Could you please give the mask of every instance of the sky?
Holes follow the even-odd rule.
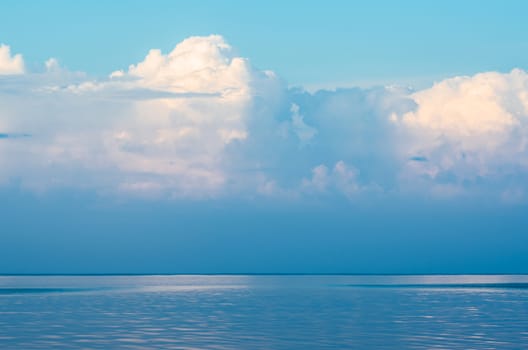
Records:
[[[202,1],[183,3],[167,1],[61,2],[6,1],[0,4],[0,196],[0,273],[528,273],[528,191],[528,89],[526,1],[473,2],[374,1],[362,4],[343,2],[282,2]]]

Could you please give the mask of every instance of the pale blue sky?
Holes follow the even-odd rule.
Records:
[[[0,5],[0,41],[10,45],[15,52],[22,52],[29,63],[39,64],[50,57],[56,57],[68,68],[94,74],[105,75],[141,60],[149,49],[158,48],[167,53],[181,40],[194,35],[222,34],[244,57],[249,57],[254,65],[262,69],[272,69],[291,84],[304,86],[367,85],[383,83],[406,83],[422,86],[445,77],[491,70],[508,71],[514,68],[527,68],[528,47],[526,14],[528,10],[527,1],[353,1],[264,1],[258,2],[236,1],[115,1],[108,2],[80,1],[46,1],[4,0]]]

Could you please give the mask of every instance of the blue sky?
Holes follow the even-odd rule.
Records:
[[[372,1],[368,3],[248,3],[240,1],[179,3],[170,1],[93,3],[60,1],[3,1],[0,8],[5,17],[0,23],[0,184],[2,223],[0,234],[0,273],[297,272],[312,273],[465,273],[528,272],[528,220],[524,215],[528,202],[528,97],[526,1],[442,3]]]
[[[163,1],[115,1],[111,3],[95,3],[91,1],[53,1],[39,2],[6,0],[2,5],[3,20],[0,24],[0,40],[12,46],[14,50],[24,53],[27,61],[36,65],[54,56],[69,69],[104,75],[142,59],[150,48],[159,48],[166,52],[188,36],[222,34],[245,57],[249,57],[258,68],[274,70],[293,85],[324,86],[391,83],[417,83],[424,85],[453,75],[470,74],[491,70],[508,71],[514,68],[526,68],[528,45],[524,34],[528,28],[524,16],[528,8],[526,1],[450,1],[434,2],[412,1],[374,1],[355,3],[343,1],[317,2],[289,2],[201,1],[185,2]]]

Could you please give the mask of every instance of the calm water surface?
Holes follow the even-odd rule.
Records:
[[[0,349],[9,349],[230,349],[528,349],[528,276],[299,276],[181,276],[0,276]]]

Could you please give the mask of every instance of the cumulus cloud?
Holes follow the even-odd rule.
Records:
[[[30,91],[24,94],[5,94],[1,97],[4,103],[0,128],[6,132],[23,132],[35,135],[31,143],[2,145],[5,164],[3,168],[4,178],[21,176],[30,186],[43,187],[53,184],[68,185],[75,181],[74,174],[84,172],[84,183],[142,192],[151,188],[164,188],[169,195],[209,195],[221,190],[226,178],[222,165],[225,148],[232,143],[244,141],[248,136],[247,121],[251,114],[251,100],[263,90],[279,83],[273,73],[255,70],[247,60],[234,55],[230,46],[219,36],[188,38],[165,55],[158,50],[151,50],[144,60],[103,81],[86,80],[67,84],[56,84],[70,74],[60,70],[55,60],[47,61],[46,79],[35,75],[34,79],[20,82]],[[39,179],[23,173],[30,168],[41,168]],[[26,153],[25,163],[13,157],[14,153]],[[29,103],[23,103],[28,94],[31,98]]]
[[[19,54],[11,55],[10,47],[4,44],[0,44],[0,75],[10,75],[23,74],[25,70],[22,55]]]
[[[166,91],[181,92],[195,91],[216,93],[223,92],[228,95],[249,93],[249,82],[254,79],[254,73],[247,59],[234,55],[232,47],[225,42],[224,38],[218,35],[214,35],[207,37],[192,37],[180,42],[169,54],[164,54],[159,50],[151,50],[143,61],[129,66],[128,71],[113,72],[110,76],[114,78],[137,78],[139,86],[150,87]]]
[[[466,187],[480,183],[490,184],[489,180],[509,179],[511,183],[514,177],[522,176],[528,172],[528,74],[521,70],[516,69],[506,74],[494,72],[482,73],[474,76],[458,77],[444,80],[429,88],[410,95],[417,105],[416,109],[402,114],[394,119],[401,129],[407,133],[407,140],[400,143],[411,160],[421,160],[407,165],[406,176],[420,175],[433,181]]]
[[[106,79],[93,79],[83,73],[66,71],[53,58],[47,61],[44,73],[29,73],[5,79],[0,92],[0,183],[8,184],[14,181],[24,186],[39,190],[66,186],[88,188],[98,191],[149,197],[268,196],[299,198],[306,196],[340,196],[353,200],[365,194],[416,192],[437,197],[453,197],[486,191],[509,203],[521,203],[527,190],[523,180],[528,172],[527,136],[528,104],[528,74],[520,69],[505,73],[491,72],[447,79],[421,91],[394,86],[365,89],[353,88],[308,92],[300,88],[291,88],[271,71],[257,69],[245,58],[239,57],[222,36],[214,35],[206,37],[190,37],[167,53],[151,49],[143,60],[110,74]],[[0,70],[11,65],[11,73],[24,71],[21,55],[11,56],[7,45],[0,48]]]

